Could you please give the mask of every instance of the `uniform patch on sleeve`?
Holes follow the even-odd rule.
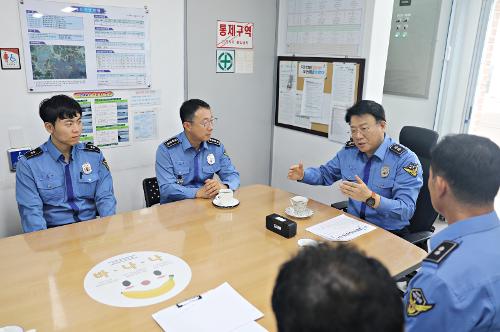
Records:
[[[221,146],[221,144],[220,140],[214,138],[210,138],[207,142],[207,143],[219,146]]]
[[[407,173],[414,177],[416,177],[418,173],[418,164],[411,162],[413,163],[411,163],[404,167],[403,168]]]
[[[395,143],[391,145],[389,149],[391,151],[397,155],[399,156],[403,154],[403,153],[407,151],[408,150],[404,147],[396,143]]]
[[[436,249],[431,252],[424,260],[430,262],[434,263],[439,264],[453,251],[458,247],[458,243],[451,241],[446,240],[436,247]]]
[[[106,168],[109,172],[110,170],[109,166],[105,158],[103,158],[102,163]]]
[[[180,144],[180,140],[176,137],[173,137],[164,142],[164,145],[168,148],[172,147],[178,144]]]
[[[406,312],[409,317],[413,317],[417,316],[421,313],[426,312],[430,310],[434,307],[434,304],[428,303],[427,299],[426,299],[422,289],[418,288],[412,288],[409,293],[409,298],[406,309]]]
[[[43,150],[39,147],[38,147],[35,149],[31,150],[24,154],[24,156],[28,159],[38,156],[42,154],[43,154]]]
[[[89,142],[87,142],[84,147],[84,150],[90,151],[98,153],[100,153],[100,149],[91,143]]]
[[[345,143],[345,147],[348,148],[356,147],[355,146],[355,144],[353,140],[352,141],[352,137],[350,140]]]

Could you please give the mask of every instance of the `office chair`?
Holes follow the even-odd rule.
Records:
[[[156,177],[153,177],[149,178],[145,178],[142,183],[143,184],[143,188],[146,205],[146,207],[150,207],[156,204],[160,203],[160,193],[158,184],[157,179]]]
[[[399,142],[403,145],[407,147],[416,154],[419,159],[422,166],[423,176],[423,185],[420,191],[417,199],[415,212],[410,221],[409,229],[410,233],[403,238],[427,251],[427,240],[431,237],[434,230],[433,224],[439,214],[433,209],[427,184],[429,176],[430,158],[430,154],[431,150],[437,142],[439,135],[435,131],[423,128],[411,126],[406,126],[400,131]],[[330,204],[333,207],[346,212],[348,203],[347,201]]]
[[[408,241],[422,248],[427,251],[427,240],[431,237],[434,230],[433,224],[437,218],[438,214],[434,209],[432,205],[430,195],[427,184],[429,179],[430,155],[432,148],[436,145],[439,135],[438,133],[432,130],[413,126],[406,126],[401,129],[399,139],[400,143],[407,147],[415,153],[419,159],[422,166],[423,176],[423,185],[420,191],[417,199],[415,212],[413,216],[410,220],[410,234],[404,237]]]

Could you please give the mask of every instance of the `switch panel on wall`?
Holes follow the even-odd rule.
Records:
[[[392,23],[384,86],[384,93],[415,97],[428,98],[429,88],[432,70],[435,46],[441,6],[441,0],[395,0],[394,3]]]

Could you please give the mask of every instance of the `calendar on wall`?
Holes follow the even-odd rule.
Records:
[[[28,91],[33,92],[146,88],[150,87],[150,56],[149,33],[149,17],[147,8],[132,8],[92,5],[82,5],[69,3],[34,0],[21,0],[19,6],[22,31]]]

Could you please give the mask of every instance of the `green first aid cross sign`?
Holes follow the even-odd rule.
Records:
[[[219,73],[234,73],[235,71],[235,50],[220,49],[216,49],[216,72]]]

